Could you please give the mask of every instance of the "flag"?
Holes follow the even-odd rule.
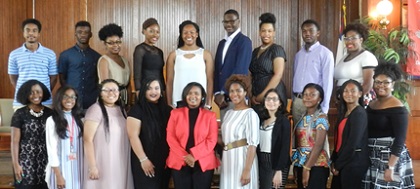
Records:
[[[344,36],[343,31],[345,29],[346,25],[346,7],[345,0],[343,0],[342,10],[340,12],[340,30],[339,28],[340,33],[338,41],[335,64],[339,64],[337,63],[346,55],[347,51],[345,47],[344,40],[343,41]]]
[[[407,20],[408,22],[407,27],[408,25],[408,31],[411,42],[408,47],[409,49],[409,54],[407,58],[407,63],[406,72],[411,75],[416,76],[420,76],[420,14],[418,13],[420,10],[420,0],[409,0],[408,3],[408,16]]]

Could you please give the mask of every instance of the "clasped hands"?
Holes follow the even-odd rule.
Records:
[[[196,160],[191,154],[187,154],[189,155],[184,156],[184,160],[187,165],[193,168]]]

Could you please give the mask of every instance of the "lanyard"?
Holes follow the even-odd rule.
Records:
[[[73,142],[75,131],[75,121],[73,116],[72,115],[72,120],[71,125],[68,126],[69,135],[70,141],[71,151],[73,151]]]

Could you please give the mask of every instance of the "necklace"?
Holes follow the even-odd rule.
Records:
[[[43,109],[40,110],[40,112],[36,112],[32,109],[29,110],[31,111],[29,111],[32,116],[37,117],[41,117],[42,116],[44,112],[43,113]]]
[[[263,50],[264,50],[271,46],[272,45],[268,45],[266,46],[260,46],[260,49]]]

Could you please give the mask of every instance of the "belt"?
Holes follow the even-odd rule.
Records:
[[[298,98],[302,98],[303,97],[302,93],[293,93],[294,97]]]
[[[243,139],[242,139],[226,144],[223,148],[224,151],[226,151],[236,148],[244,146],[248,145],[247,144],[247,139],[245,138]]]

